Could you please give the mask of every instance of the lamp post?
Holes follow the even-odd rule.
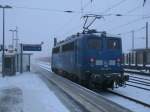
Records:
[[[7,5],[5,6],[0,5],[0,9],[1,7],[3,11],[3,44],[2,57],[2,75],[4,78],[4,67],[5,61],[4,60],[5,50],[4,46],[5,48],[5,9],[13,8],[12,7]]]

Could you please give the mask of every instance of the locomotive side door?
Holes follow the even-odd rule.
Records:
[[[78,60],[77,62],[78,58],[78,41],[76,40],[74,45],[76,46],[74,46],[75,50],[75,67],[77,67],[77,64]]]
[[[78,38],[75,42],[75,68],[77,73],[81,72],[80,71],[80,62],[81,64],[80,59],[80,40]]]

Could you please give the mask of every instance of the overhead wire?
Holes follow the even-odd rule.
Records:
[[[82,13],[79,11],[66,11],[57,9],[53,9],[41,8],[34,8],[28,7],[24,7],[12,6],[15,8],[20,8],[24,9],[33,10],[46,11],[55,12],[68,13]],[[113,5],[105,11],[107,11],[107,12],[119,5],[123,3],[123,2],[127,0],[123,0]],[[91,2],[91,0],[89,0],[83,7],[84,10]],[[136,16],[134,15],[124,15],[127,16]],[[69,19],[69,21],[70,21],[70,20]]]
[[[128,15],[131,13],[137,11],[135,10],[139,10],[139,8],[142,8],[141,3],[139,5],[129,10],[123,14],[121,14],[121,17],[128,16],[145,16],[143,15]],[[110,23],[115,20],[113,19],[110,21],[108,22]]]
[[[31,7],[27,7],[23,6],[25,7],[21,6],[23,7],[17,6],[11,6],[14,8],[25,9],[30,10],[34,10],[43,11],[54,12],[67,13],[82,13],[80,11],[68,10],[64,10],[56,9],[42,8],[37,8],[33,7],[35,8]]]
[[[113,4],[112,6],[106,9],[105,11],[103,11],[103,13],[109,12],[112,9],[116,7],[117,7],[122,4],[123,2],[125,2],[126,0],[122,0],[118,2],[116,4]],[[88,1],[81,9],[84,10],[86,7],[88,7],[88,5],[90,5],[92,3],[91,0]],[[116,14],[109,14],[110,17],[111,15],[116,15]],[[130,15],[130,16],[134,16],[134,15]],[[128,15],[125,15],[128,16]],[[81,3],[83,3],[81,2]],[[108,16],[108,14],[107,15]],[[82,0],[81,0],[82,1]],[[105,16],[105,15],[104,16]]]
[[[70,19],[66,22],[55,31],[53,32],[56,33],[57,31],[57,33],[61,31],[62,31],[62,28],[63,30],[66,26],[71,24],[74,19],[75,19],[76,15],[72,16],[71,18],[68,18]]]
[[[74,27],[70,29],[70,30],[63,34],[63,36],[67,35],[72,31],[82,26],[80,25],[78,25]]]
[[[102,13],[106,13],[113,9],[114,8],[118,7],[120,5],[126,1],[128,0],[122,0],[120,1],[115,4],[114,4],[110,7],[104,10]]]
[[[88,7],[88,6],[91,2],[91,0],[89,0],[83,7],[83,0],[81,0],[80,4],[81,6],[81,10],[80,8],[81,12],[80,11],[81,15],[82,17],[83,15],[84,9]],[[61,28],[62,29],[63,28],[72,21],[73,21],[74,17],[74,16],[70,18]],[[77,26],[72,28],[63,35],[66,35],[67,34],[72,30],[76,28],[81,26],[82,25],[78,26],[80,25]],[[57,29],[57,31],[58,31],[58,30]]]
[[[103,12],[103,13],[107,13],[108,12],[112,9],[119,6],[120,5],[126,1],[128,0],[122,0],[118,2],[117,3],[112,5],[112,6],[108,8],[104,11]],[[85,8],[91,3],[91,0],[90,0],[83,6],[81,5],[82,8],[80,9],[82,10],[81,13],[84,9]],[[81,4],[83,3],[82,0],[81,0]],[[112,15],[114,14],[109,14]]]
[[[120,28],[122,28],[129,25],[133,24],[144,19],[148,19],[150,18],[142,17],[140,18],[139,18],[132,20],[128,22],[115,27],[110,29],[111,31],[116,30]]]
[[[133,12],[137,10],[139,10],[140,7],[142,7],[141,4],[136,7],[128,11],[124,14],[121,14],[121,16],[145,16],[143,15],[128,15],[128,14]],[[118,6],[125,2],[127,0],[124,0],[120,1],[117,3],[113,5],[109,8],[104,11],[103,14],[105,11],[105,13]],[[130,23],[135,22],[139,20],[142,20],[140,19],[136,19],[136,20],[129,22],[119,26],[117,27],[126,26],[130,24]],[[113,30],[117,28],[112,28]],[[146,17],[143,18],[146,19]]]
[[[83,0],[81,0],[80,4],[81,6],[81,16],[83,16],[84,10],[91,4],[91,0],[90,0],[86,3],[85,4],[84,6],[83,4]],[[81,25],[79,25],[74,27],[70,29],[68,29],[70,30],[63,34],[66,35],[71,31],[77,28],[81,27]]]
[[[91,4],[92,4],[91,0],[90,0],[83,6],[83,10],[89,6]]]
[[[130,34],[132,31],[137,32],[141,31],[147,28],[145,27],[147,26],[142,26],[142,27],[135,29],[125,32],[123,32],[116,35],[123,35]],[[149,24],[148,26],[150,26]],[[150,36],[149,34],[148,36]]]
[[[25,7],[13,6],[13,8],[25,9],[30,10],[44,11],[51,12],[65,13],[74,13],[78,14],[82,13],[79,11],[65,10],[55,9],[41,8]],[[67,25],[73,20],[76,15],[72,15],[74,16],[70,18],[65,24],[60,27],[59,26],[59,30],[58,28],[55,32],[57,32],[64,28],[65,26],[66,28],[66,24]]]
[[[81,1],[80,6],[81,4],[81,16],[83,16],[84,9],[83,8],[83,0],[79,0]]]
[[[131,33],[131,31],[137,32],[140,31],[144,30],[146,27],[147,26],[142,26],[142,27],[132,30],[120,33],[118,34],[125,35]]]
[[[135,11],[140,9],[141,8],[143,7],[140,5],[136,6],[138,7],[134,7],[134,8],[127,11],[126,14],[131,13]]]
[[[120,5],[127,0],[122,0],[120,1],[108,8],[104,11],[102,12],[104,13],[108,12],[112,9],[119,6]],[[91,0],[90,0],[80,9],[84,10],[91,2]],[[81,0],[81,4],[82,3],[82,0]],[[81,5],[81,6],[82,6],[83,5]]]
[[[103,15],[107,13],[113,9],[119,6],[126,1],[128,0],[122,0],[114,4],[108,8],[106,9],[102,12],[100,13]],[[112,15],[114,14],[109,14]]]
[[[142,16],[142,15],[128,15],[128,14],[140,9],[140,8],[142,8],[141,3],[137,7],[135,7],[129,10],[126,12],[127,13],[121,14],[122,16]],[[105,11],[102,12],[102,13],[106,13],[107,11],[110,11],[112,9],[116,7],[117,7],[126,1],[126,0],[119,1],[119,2],[106,9],[105,9]],[[87,7],[89,4],[91,4],[91,0],[89,0],[89,2],[87,2],[87,4],[83,7],[84,10],[84,7]],[[110,15],[115,15],[115,14],[110,14]],[[98,13],[98,12],[95,12],[95,13]],[[90,13],[92,13],[91,11]],[[106,12],[105,11],[106,11]],[[102,14],[103,15],[103,14]]]
[[[128,22],[123,24],[111,29],[111,30],[115,30],[121,27],[121,28],[129,25],[137,22],[138,21],[146,19],[149,19],[150,18],[150,14],[146,15],[128,15],[129,13],[136,12],[134,11],[141,9],[139,8],[144,8],[141,6],[141,2],[138,6],[126,12],[127,13],[122,16],[142,16],[138,19],[132,20]]]
[[[85,9],[86,8],[91,4],[91,0],[89,0],[84,6],[83,4],[83,0],[81,0],[81,4],[80,2],[81,6],[81,12],[80,12],[82,15]],[[70,18],[72,19],[68,19],[70,20],[63,25],[63,26],[67,26],[65,25],[67,24],[71,21],[72,21],[73,18]],[[68,31],[70,32],[71,30],[76,28],[80,26],[79,25],[75,27]],[[67,33],[69,32],[65,33],[65,34],[69,34]]]
[[[78,13],[78,14],[82,12],[82,11],[68,11],[56,9],[52,9],[42,8],[38,8],[24,7],[12,6],[15,8],[19,8],[31,10],[47,11],[54,12],[69,13]],[[104,11],[105,13],[110,11],[112,9],[119,6],[120,5],[126,1],[127,0],[122,0],[117,3],[108,8]],[[134,20],[125,24],[119,26],[117,27],[125,26],[133,22],[135,22],[139,20],[141,19],[138,19],[138,20]],[[88,6],[91,2],[91,0],[90,0],[83,6],[83,10],[87,7],[88,7]],[[128,11],[127,13],[130,13],[138,9],[140,7],[138,6],[134,8],[133,9]],[[72,18],[70,18],[68,22],[67,22],[62,26],[64,26],[71,21],[72,21]],[[125,16],[143,16],[141,15],[122,15]],[[150,17],[145,17],[145,19],[148,18]],[[111,15],[113,15],[112,13]]]
[[[82,12],[80,11],[69,11],[71,12],[67,11],[69,12],[62,10],[58,9],[54,9],[42,8],[36,8],[26,7],[12,6],[15,8],[19,8],[22,9],[20,8],[24,9],[33,10],[46,11],[53,12],[68,13],[78,13],[78,14]],[[105,10],[104,10],[103,14],[105,12],[106,13],[113,9],[117,7],[126,1],[128,0],[122,0],[120,1],[115,4],[114,4],[110,7]],[[122,25],[117,26],[120,27],[126,26],[135,22],[144,19],[142,18],[134,20],[133,20],[130,22],[126,23]],[[91,0],[90,0],[83,6],[83,10],[88,7],[91,3]],[[139,6],[136,7],[132,9],[127,12],[128,13],[134,12],[134,11],[139,9],[141,7]],[[73,18],[70,18],[68,22],[65,23],[62,27],[62,28],[71,21],[72,21]],[[134,15],[122,15],[125,16],[136,16]],[[150,17],[145,17],[145,19],[149,18]],[[115,28],[114,28],[112,29],[117,29]]]

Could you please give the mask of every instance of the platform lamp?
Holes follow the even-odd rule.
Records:
[[[4,62],[5,49],[5,9],[8,9],[13,8],[11,6],[7,5],[4,6],[0,5],[0,7],[3,11],[3,43],[2,47],[3,45],[2,52],[2,75],[4,78],[4,68],[5,60]]]

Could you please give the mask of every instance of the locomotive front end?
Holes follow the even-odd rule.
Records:
[[[88,79],[93,83],[104,87],[105,88],[112,88],[122,86],[124,86],[126,81],[129,79],[129,76],[124,75],[122,64],[122,53],[121,40],[120,38],[112,37],[107,37],[93,36],[89,36],[87,39],[87,46],[85,54],[86,59],[85,60],[85,67],[86,73],[84,74],[88,74]]]

